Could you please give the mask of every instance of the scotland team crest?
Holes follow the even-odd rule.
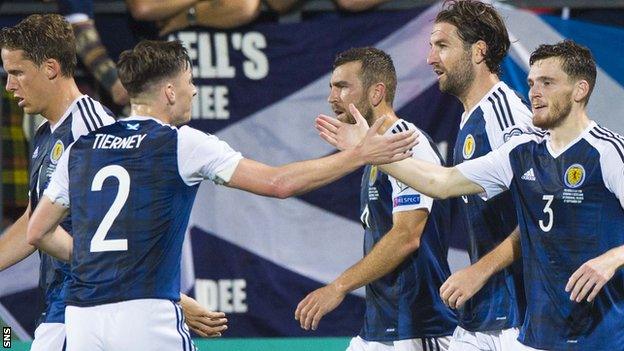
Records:
[[[583,166],[579,164],[574,164],[569,166],[566,171],[564,175],[564,181],[566,185],[570,188],[576,188],[580,187],[583,183],[585,178],[586,173]]]
[[[51,152],[50,156],[51,162],[52,164],[56,164],[62,155],[64,151],[64,145],[62,141],[61,140],[57,140],[54,145]]]
[[[463,151],[462,151],[464,159],[469,159],[473,156],[475,149],[475,141],[474,137],[470,134],[469,133],[465,139],[463,147]]]

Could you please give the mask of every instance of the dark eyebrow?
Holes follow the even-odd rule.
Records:
[[[347,85],[349,84],[345,81],[338,81],[336,82],[330,82],[330,87],[334,86],[339,87],[349,86]]]

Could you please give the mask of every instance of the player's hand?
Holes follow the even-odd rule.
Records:
[[[187,324],[191,330],[202,337],[220,337],[227,328],[227,320],[224,312],[213,312],[206,309],[195,300],[181,293],[181,299],[180,304],[182,308]]]
[[[339,291],[335,285],[330,284],[312,292],[305,297],[298,305],[295,312],[295,319],[299,321],[301,328],[307,330],[311,329],[316,330],[322,317],[336,308],[345,298],[345,293]]]
[[[451,308],[456,309],[462,307],[466,301],[473,297],[483,286],[487,282],[488,276],[482,272],[476,267],[476,266],[473,265],[458,271],[451,275],[441,286],[439,292],[444,303]]]
[[[355,119],[355,123],[348,123],[332,117],[320,114],[317,118],[315,126],[320,133],[321,138],[333,146],[340,150],[354,149],[362,140],[369,129],[369,127],[366,121],[352,103],[349,107],[351,113]]]
[[[587,301],[591,303],[602,288],[613,276],[620,265],[617,259],[617,256],[613,254],[613,250],[586,262],[578,269],[570,277],[565,288],[565,292],[570,292],[570,300],[580,302],[587,296]]]

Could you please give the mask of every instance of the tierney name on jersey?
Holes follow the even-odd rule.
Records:
[[[126,149],[139,148],[142,141],[146,136],[146,134],[137,135],[133,135],[128,137],[123,138],[112,135],[106,134],[97,134],[93,145],[93,149],[99,148],[100,149]]]

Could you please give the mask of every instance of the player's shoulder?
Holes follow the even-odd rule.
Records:
[[[493,125],[495,130],[505,131],[516,128],[521,128],[531,124],[531,113],[527,102],[523,99],[521,95],[512,89],[505,83],[501,81],[494,86],[482,99],[478,105],[478,110],[480,110],[486,123]]]
[[[594,124],[589,130],[585,138],[591,146],[598,150],[600,156],[603,161],[607,161],[611,165],[620,165],[624,164],[624,136],[621,135],[597,124]]]
[[[75,134],[82,135],[96,130],[104,126],[109,125],[115,122],[114,114],[106,107],[99,102],[93,99],[87,95],[83,95],[75,101],[71,111],[72,121],[72,129]]]
[[[549,134],[548,132],[538,128],[533,127],[511,135],[504,145],[511,149],[518,147],[522,145],[530,145],[535,146],[546,142]]]
[[[412,123],[400,118],[388,129],[390,133],[394,134],[409,130],[412,130],[419,134],[419,143],[412,149],[413,155],[412,157],[436,163],[442,163],[443,159],[440,154],[431,137],[425,132],[417,127]]]

